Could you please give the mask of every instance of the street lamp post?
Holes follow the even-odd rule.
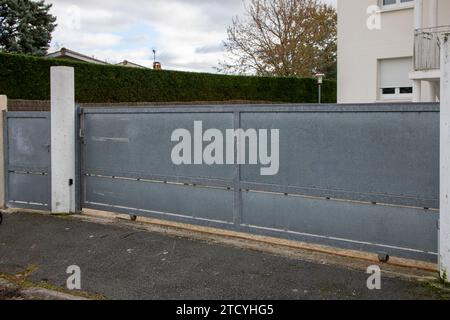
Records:
[[[318,87],[318,103],[321,104],[322,100],[322,89],[323,79],[325,75],[326,74],[320,73],[318,73],[314,75],[317,79]]]

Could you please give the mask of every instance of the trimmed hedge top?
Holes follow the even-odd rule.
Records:
[[[236,76],[212,74],[143,69],[75,62],[67,60],[38,58],[30,56],[6,54],[0,52],[0,94],[5,94],[11,99],[50,100],[50,66],[71,66],[75,68],[76,100],[80,103],[158,102],[223,101],[238,100],[295,103],[316,103],[318,99],[317,81],[310,78],[278,77]],[[326,103],[336,103],[336,82],[329,80],[324,81],[322,101]]]

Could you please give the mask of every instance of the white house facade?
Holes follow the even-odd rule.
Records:
[[[450,30],[450,0],[338,0],[338,103],[367,103],[408,101],[421,102],[430,102],[439,101],[440,71],[439,40],[439,32]]]

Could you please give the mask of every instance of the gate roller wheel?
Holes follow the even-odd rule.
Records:
[[[390,258],[389,254],[385,253],[386,252],[382,252],[378,254],[378,258],[380,262],[384,263],[388,263],[390,259]]]

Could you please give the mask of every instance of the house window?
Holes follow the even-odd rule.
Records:
[[[395,9],[407,7],[412,7],[414,4],[414,0],[382,0],[380,1],[382,9]]]
[[[413,69],[413,60],[411,56],[407,58],[383,59],[379,61],[379,84],[380,100],[411,100],[412,98],[413,89],[412,80],[409,79],[409,74]]]

